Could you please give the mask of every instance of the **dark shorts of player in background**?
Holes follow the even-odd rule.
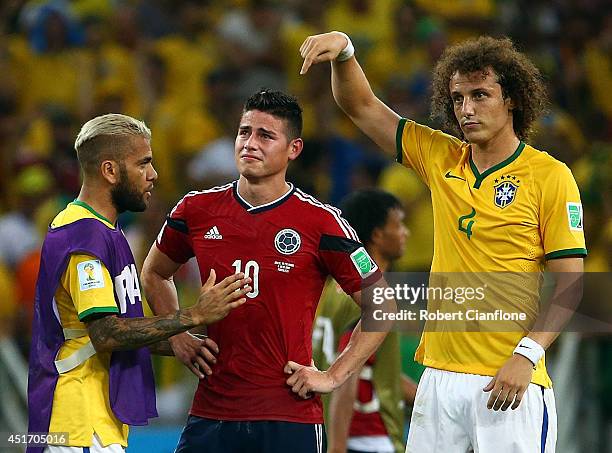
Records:
[[[312,424],[278,421],[224,421],[208,419],[190,415],[174,453],[322,453],[326,452],[327,447],[324,426],[320,424]]]

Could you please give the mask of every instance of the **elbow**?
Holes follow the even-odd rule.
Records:
[[[345,114],[351,118],[358,116],[360,112],[367,108],[368,103],[363,99],[359,99],[357,96],[343,95],[334,92],[334,98],[337,104]]]
[[[141,272],[140,279],[142,293],[147,300],[149,299],[149,295],[153,292],[153,284],[150,275],[145,273],[143,268],[143,272]]]
[[[359,120],[373,110],[379,101],[372,91],[361,96],[336,96],[335,99],[338,105],[342,110],[355,124],[359,124]]]
[[[140,278],[143,290],[145,294],[152,288],[154,279],[154,273],[146,259],[141,270]]]
[[[155,293],[157,288],[167,282],[172,282],[173,278],[172,274],[168,276],[164,276],[156,269],[151,264],[148,260],[145,260],[141,273],[140,278],[145,297],[149,298],[150,295]]]

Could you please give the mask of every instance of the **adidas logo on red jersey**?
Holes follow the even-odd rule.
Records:
[[[205,239],[212,239],[219,240],[223,238],[218,229],[217,226],[213,226],[204,236]]]

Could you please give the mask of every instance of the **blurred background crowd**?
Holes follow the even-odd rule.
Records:
[[[0,337],[10,338],[26,358],[40,247],[48,223],[78,192],[81,181],[73,143],[81,124],[96,115],[117,111],[145,120],[152,130],[154,163],[159,173],[152,206],[143,214],[123,216],[121,220],[140,264],[167,214],[183,193],[235,179],[233,144],[242,103],[256,88],[267,87],[285,90],[298,97],[304,109],[305,152],[291,166],[289,180],[324,201],[337,204],[346,194],[360,187],[379,186],[397,195],[405,205],[410,236],[406,255],[395,265],[400,271],[426,271],[432,256],[432,216],[428,190],[413,174],[390,162],[345,117],[334,104],[329,86],[329,65],[318,65],[301,77],[299,46],[308,35],[336,29],[351,35],[359,59],[377,95],[403,116],[436,126],[429,116],[430,78],[433,65],[447,45],[478,35],[508,36],[537,63],[547,82],[552,104],[529,143],[569,164],[580,187],[585,211],[585,232],[589,254],[585,268],[591,272],[609,272],[612,253],[612,203],[610,185],[612,170],[612,4],[605,0],[199,0],[2,0],[0,8]],[[194,386],[176,385],[187,378],[179,367],[160,360],[157,365],[161,412],[182,420]],[[199,282],[193,268],[186,266],[178,282],[188,304]],[[612,417],[612,402],[596,395],[601,423]],[[601,367],[598,389],[612,385],[612,372]],[[596,348],[597,363],[612,363],[610,348]]]

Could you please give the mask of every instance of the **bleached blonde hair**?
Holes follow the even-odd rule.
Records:
[[[99,116],[90,120],[83,125],[75,141],[74,145],[80,165],[86,175],[97,172],[99,166],[102,161],[108,159],[121,160],[128,149],[133,138],[142,137],[147,140],[151,140],[151,132],[144,122],[126,115],[113,113]]]

